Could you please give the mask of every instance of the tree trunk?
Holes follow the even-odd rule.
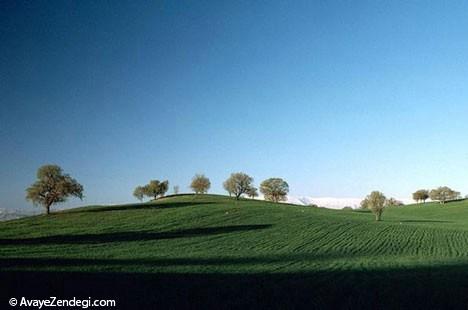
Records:
[[[375,214],[376,220],[377,221],[381,221],[381,214],[377,214],[379,213]]]
[[[49,204],[45,206],[46,210],[46,214],[49,215],[50,213],[50,208],[51,204]]]

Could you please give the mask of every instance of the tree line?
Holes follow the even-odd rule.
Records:
[[[26,189],[26,199],[37,205],[44,207],[46,214],[50,213],[51,206],[57,203],[64,202],[70,197],[76,197],[82,200],[84,190],[82,185],[69,175],[64,173],[61,167],[54,165],[44,165],[37,170],[37,180]],[[258,197],[258,191],[264,195],[265,200],[275,202],[286,201],[289,190],[289,184],[281,178],[270,178],[261,182],[259,189],[254,186],[254,178],[242,172],[237,172],[231,174],[223,183],[223,188],[238,201],[243,195],[252,198]],[[370,210],[375,214],[376,220],[380,221],[385,207],[403,205],[403,203],[393,198],[388,198],[382,193],[374,190],[361,201],[361,208]],[[438,201],[443,204],[451,200],[461,199],[460,193],[446,186],[442,186],[432,190],[420,189],[413,193],[413,199],[418,203],[425,203],[427,199]],[[147,185],[137,186],[132,194],[140,201],[147,197],[151,199],[157,199],[164,196],[169,188],[169,181],[150,180]],[[209,178],[202,174],[197,174],[191,179],[190,188],[197,194],[207,194],[211,186]],[[174,193],[179,194],[179,187],[174,185]]]
[[[385,195],[378,191],[373,191],[362,200],[360,204],[360,209],[368,209],[372,211],[375,215],[376,221],[380,221],[383,213],[386,207],[396,206],[400,206],[404,205],[402,202],[392,198],[387,199]],[[435,189],[429,191],[429,190],[422,189],[418,190],[412,194],[414,200],[418,203],[425,203],[429,198],[433,201],[439,201],[440,204],[444,204],[448,201],[452,200],[461,199],[460,192],[453,190],[446,186],[442,186]]]
[[[453,200],[460,199],[462,198],[460,192],[454,190],[446,186],[442,186],[435,189],[430,190],[422,189],[418,190],[412,194],[413,199],[418,203],[425,203],[428,198],[434,201],[438,201],[442,204],[444,204],[448,201]]]
[[[228,192],[229,196],[234,196],[237,201],[244,195],[250,198],[259,197],[258,190],[254,185],[254,181],[252,177],[242,172],[237,172],[231,174],[223,183],[223,188]],[[280,178],[270,178],[263,181],[260,185],[260,191],[264,196],[265,200],[276,202],[286,201],[289,190],[289,186],[287,182]],[[151,180],[149,183],[143,186],[137,186],[132,194],[139,200],[142,201],[145,196],[154,199],[164,196],[168,189],[168,181]],[[203,174],[196,174],[191,180],[190,187],[195,194],[207,194],[211,186],[211,183],[208,177]],[[174,193],[178,194],[178,186],[174,188]]]
[[[57,203],[64,202],[70,197],[76,197],[82,200],[84,190],[83,186],[67,174],[64,174],[62,168],[56,165],[44,165],[37,170],[37,181],[26,189],[26,199],[37,205],[43,206],[48,214],[52,205]],[[253,183],[253,178],[243,172],[232,173],[223,184],[224,189],[228,192],[230,196],[234,195],[237,200],[244,195],[253,198],[258,197],[258,190]],[[289,186],[287,182],[280,178],[270,178],[263,181],[260,185],[260,192],[264,195],[265,199],[274,202],[285,201],[289,192]],[[141,201],[146,197],[153,199],[157,199],[164,196],[169,188],[169,181],[151,180],[145,185],[136,187],[133,192],[134,197]],[[196,174],[192,179],[190,187],[196,194],[206,194],[212,185],[209,178],[202,174]],[[178,194],[179,190],[179,186],[174,186],[174,193]]]

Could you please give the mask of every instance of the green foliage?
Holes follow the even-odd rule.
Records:
[[[198,174],[193,177],[190,187],[197,194],[206,194],[208,191],[211,185],[210,180],[204,175],[202,174]]]
[[[259,196],[258,191],[258,189],[254,187],[250,187],[247,191],[246,193],[249,198],[253,199]]]
[[[144,187],[140,186],[137,186],[134,191],[133,194],[133,196],[137,198],[138,200],[142,201],[145,195],[145,191]]]
[[[458,199],[460,195],[460,192],[455,191],[450,188],[446,186],[442,186],[437,188],[430,191],[429,195],[431,199],[431,200],[438,201],[442,204],[445,204],[446,201]]]
[[[230,196],[233,194],[237,200],[244,194],[248,193],[252,189],[253,185],[253,178],[242,172],[232,173],[230,176],[223,184],[224,189],[228,192]]]
[[[164,196],[168,189],[168,181],[167,181],[151,180],[144,188],[144,192],[146,196],[152,197],[156,199],[161,196]]]
[[[160,182],[162,181],[156,180],[151,180],[147,185],[143,186],[137,186],[135,189],[133,194],[137,199],[142,200],[144,196],[146,196],[155,199],[164,196],[167,191],[169,186],[169,182],[167,180]]]
[[[418,190],[412,194],[414,200],[418,203],[422,201],[424,204],[429,197],[430,197],[429,192],[430,191],[423,189],[419,189],[421,190]]]
[[[360,203],[360,209],[365,210],[369,209],[369,202],[367,197],[363,199]]]
[[[54,204],[64,202],[70,197],[73,196],[82,199],[83,197],[83,186],[67,174],[63,174],[62,169],[56,165],[44,165],[37,170],[37,181],[28,188],[26,190],[26,199],[32,202],[36,205],[41,205],[46,209],[46,213],[50,214],[50,207]]]
[[[384,194],[378,191],[374,191],[366,197],[367,201],[367,205],[370,210],[374,213],[376,221],[381,221],[381,217],[385,207],[385,204],[387,200]]]
[[[286,201],[289,190],[289,186],[287,182],[280,178],[270,178],[263,181],[260,186],[260,191],[264,196],[266,200],[276,202],[282,201]]]

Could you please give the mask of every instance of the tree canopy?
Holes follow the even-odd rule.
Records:
[[[360,209],[369,209],[369,202],[367,197],[363,199],[360,203]]]
[[[246,193],[249,198],[253,199],[259,196],[258,191],[258,189],[254,187],[251,187]]]
[[[430,197],[429,192],[430,191],[423,189],[419,189],[421,190],[418,190],[412,194],[413,200],[415,200],[418,204],[421,200],[424,203]]]
[[[190,186],[193,191],[197,194],[206,194],[208,191],[211,185],[209,178],[202,174],[196,174],[193,178]]]
[[[289,186],[287,182],[280,178],[270,178],[263,181],[260,186],[260,191],[264,196],[266,200],[277,202],[281,201],[285,201],[287,199],[287,195],[289,191]]]
[[[431,200],[438,201],[442,204],[443,204],[447,201],[456,199],[460,196],[460,192],[458,192],[446,186],[442,186],[437,188],[430,191],[429,195],[431,199]]]
[[[73,196],[82,199],[83,197],[83,186],[67,174],[63,174],[62,169],[56,165],[44,165],[37,170],[37,181],[26,189],[26,199],[32,202],[36,205],[41,205],[46,209],[46,213],[50,214],[50,207],[54,204],[66,201],[68,198]]]
[[[137,186],[134,191],[133,194],[133,196],[137,198],[138,200],[142,201],[145,195],[145,191],[144,187],[140,186]]]
[[[244,194],[248,193],[251,189],[253,186],[253,178],[244,173],[240,172],[236,173],[232,173],[228,179],[222,184],[225,189],[230,195],[234,194],[237,200]]]
[[[169,186],[169,182],[167,180],[163,181],[155,180],[149,180],[151,181],[147,184],[143,186],[137,186],[134,191],[133,194],[137,199],[142,200],[144,196],[150,197],[154,199],[164,196],[167,191]]]

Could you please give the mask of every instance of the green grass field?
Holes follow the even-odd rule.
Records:
[[[179,195],[148,203],[113,206],[93,206],[0,223],[0,276],[2,280],[2,302],[6,303],[9,297],[26,295],[47,296],[115,297],[120,307],[201,308],[295,308],[300,307],[325,308],[468,308],[468,200],[444,204],[428,204],[389,208],[383,213],[383,222],[375,222],[372,214],[364,211],[342,211],[249,200],[236,201],[228,197],[213,195]]]

